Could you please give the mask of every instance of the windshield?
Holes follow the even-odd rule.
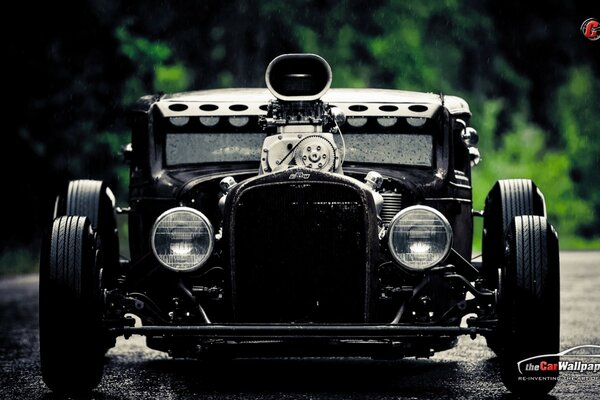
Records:
[[[219,162],[238,162],[259,161],[260,153],[266,133],[169,133],[166,137],[166,149],[165,153],[167,165],[172,166],[186,164],[212,163]]]
[[[226,162],[256,162],[260,160],[265,133],[256,133],[239,132],[235,133],[167,133],[166,138],[165,158],[167,166],[175,166],[179,165]],[[348,133],[343,135],[346,149],[345,161],[359,163],[374,163],[408,165],[429,167],[433,166],[433,140],[430,134],[392,133],[366,133]],[[337,146],[342,147],[338,136],[336,136]]]
[[[353,133],[349,134],[344,134],[344,138],[346,149],[345,161],[360,163],[371,163],[394,164],[422,166],[428,167],[432,166],[433,154],[433,141],[431,135],[419,134],[370,133]]]

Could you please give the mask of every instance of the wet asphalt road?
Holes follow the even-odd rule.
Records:
[[[458,347],[425,360],[375,361],[364,359],[276,359],[238,360],[218,365],[186,360],[171,360],[164,354],[146,349],[142,338],[134,337],[129,340],[118,339],[117,347],[108,352],[104,379],[90,399],[279,399],[468,399],[513,399],[499,381],[497,374],[497,361],[487,348],[482,337],[472,340],[467,337],[461,339]],[[37,277],[32,275],[0,280],[0,399],[57,399],[44,385],[39,372],[37,317]],[[574,253],[561,253],[562,295],[561,350],[584,344],[600,344],[600,252]],[[570,374],[559,382],[548,399],[589,399],[600,398],[600,374],[595,374],[596,380],[584,381]]]

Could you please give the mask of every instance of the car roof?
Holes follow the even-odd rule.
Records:
[[[322,97],[323,101],[340,108],[348,116],[354,117],[367,116],[402,116],[431,118],[442,105],[446,107],[451,114],[462,115],[468,118],[471,114],[468,104],[464,99],[456,96],[446,96],[438,94],[388,89],[360,88],[332,88]],[[185,116],[228,115],[266,115],[268,101],[276,99],[266,88],[229,88],[206,90],[163,95],[156,104],[165,117]]]

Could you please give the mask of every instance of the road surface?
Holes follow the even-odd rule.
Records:
[[[100,386],[89,398],[103,400],[134,399],[335,399],[508,399],[512,398],[497,378],[497,360],[487,348],[483,339],[462,338],[458,347],[425,360],[375,361],[364,359],[276,359],[238,360],[219,365],[183,360],[171,360],[165,354],[145,349],[143,338],[134,337],[128,340],[119,339],[117,346],[108,353],[105,375]],[[0,399],[56,399],[43,383],[40,374],[38,357],[37,304],[37,276],[28,275],[0,280]],[[561,350],[584,344],[600,344],[600,252],[561,252]],[[591,376],[592,380],[583,380],[571,373],[558,383],[548,399],[585,399],[600,398],[600,373]]]

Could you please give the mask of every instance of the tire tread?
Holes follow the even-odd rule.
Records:
[[[99,315],[95,313],[96,295],[94,288],[98,281],[94,257],[95,250],[94,235],[89,218],[81,216],[63,216],[54,220],[48,234],[44,239],[40,269],[40,349],[42,376],[49,388],[56,392],[68,394],[77,394],[89,392],[98,385],[102,376],[103,364],[103,353],[101,349]]]
[[[120,273],[119,264],[120,254],[118,232],[112,192],[102,181],[82,179],[69,182],[66,192],[57,199],[56,204],[63,205],[56,209],[55,217],[65,215],[88,217],[94,229],[99,235],[104,251],[105,268],[103,276],[107,285],[114,286]]]
[[[499,305],[500,335],[503,343],[501,353],[502,377],[505,384],[514,394],[545,394],[554,387],[556,381],[521,381],[515,367],[518,361],[535,355],[556,353],[559,349],[559,266],[558,239],[553,229],[544,216],[525,215],[515,217],[507,234],[508,252],[504,266]]]

